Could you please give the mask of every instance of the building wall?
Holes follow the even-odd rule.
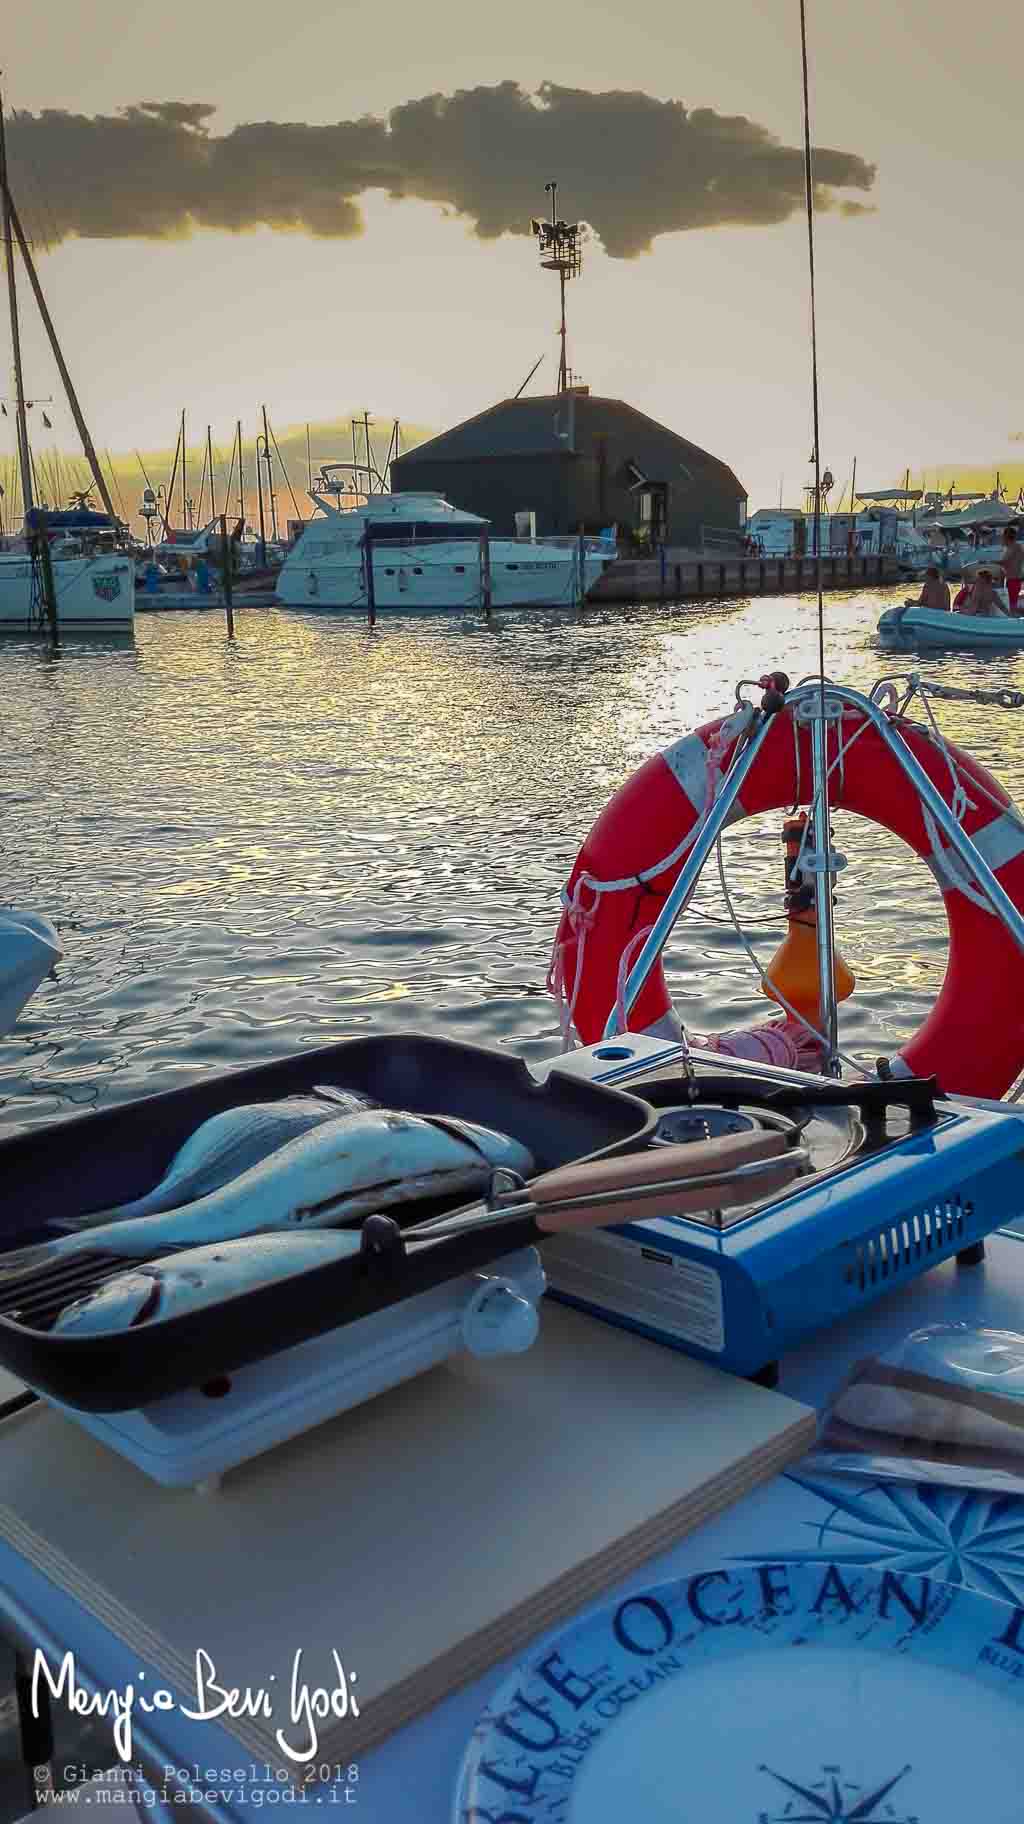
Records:
[[[726,465],[623,402],[572,395],[508,401],[403,456],[392,465],[392,487],[397,490],[428,487],[444,494],[452,503],[489,519],[496,534],[512,534],[516,510],[534,509],[538,535],[598,531],[615,520],[622,528],[639,526],[636,471],[668,486],[666,540],[670,544],[696,544],[702,526],[740,530],[746,502],[741,486]]]
[[[419,462],[407,469],[408,456],[391,464],[391,487],[396,491],[423,489],[443,494],[453,505],[489,520],[494,534],[513,536],[516,510],[533,508],[536,513],[536,531],[541,536],[577,528],[571,521],[575,500],[568,474],[570,458],[556,456],[484,458],[472,461],[440,460]]]

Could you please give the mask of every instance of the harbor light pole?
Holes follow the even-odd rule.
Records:
[[[531,220],[531,231],[537,239],[541,269],[558,272],[560,288],[560,360],[557,392],[561,394],[569,390],[570,374],[567,363],[566,286],[568,281],[580,274],[582,261],[581,246],[586,230],[585,223],[567,223],[557,217],[557,181],[551,179],[544,187],[551,200],[550,221],[535,218]]]
[[[262,465],[266,452],[266,439],[259,434],[256,439],[256,461],[260,541],[260,561],[261,567],[266,567],[266,542],[262,474]]]

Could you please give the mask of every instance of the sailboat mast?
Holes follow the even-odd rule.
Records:
[[[187,458],[185,439],[185,408],[182,412],[180,437],[181,441],[182,464],[181,487],[182,525],[183,530],[188,530],[186,490],[186,480]]]
[[[242,428],[241,421],[237,421],[237,435],[239,482],[239,518],[242,523],[242,536],[244,536],[245,512],[242,440]]]
[[[83,417],[78,399],[57,338],[16,207],[5,189],[15,233],[40,315],[45,328],[87,462],[105,509],[112,518],[117,518],[112,499],[100,466],[96,451]]]
[[[267,489],[271,511],[272,525],[272,537],[276,543],[278,536],[278,530],[276,514],[276,504],[273,486],[271,457],[269,447],[269,434],[266,409],[265,404],[262,408],[264,430],[263,434],[264,456],[267,468]]]
[[[211,517],[215,516],[216,511],[213,476],[212,427],[208,424],[207,435],[207,464],[209,477],[210,495],[210,509]]]
[[[12,231],[13,206],[8,184],[5,129],[2,99],[0,97],[0,193],[2,197],[2,218],[6,265],[15,390],[18,451],[21,480],[23,510],[26,516],[33,506],[33,488],[25,406]]]

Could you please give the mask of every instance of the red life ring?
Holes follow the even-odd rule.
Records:
[[[999,1098],[1024,1067],[1024,955],[1001,920],[976,900],[957,858],[928,827],[920,800],[881,737],[860,711],[846,706],[842,723],[843,765],[831,773],[830,804],[866,817],[901,837],[936,873],[945,900],[950,938],[948,965],[938,999],[923,1025],[893,1061],[897,1070],[938,1077],[945,1091]],[[621,961],[631,945],[630,964],[637,959],[638,934],[650,926],[685,862],[682,845],[703,814],[719,766],[726,767],[750,721],[743,710],[703,726],[645,762],[612,797],[581,848],[565,893],[555,952],[572,1022],[583,1044],[599,1042],[617,997]],[[924,727],[893,717],[897,731],[946,803],[952,805],[957,789],[950,764],[957,770],[969,803],[960,821],[1017,909],[1024,912],[1024,827],[1007,794],[983,767],[948,741],[944,751]],[[812,776],[810,731],[788,708],[776,714],[740,794],[732,819],[810,802]],[[680,1031],[659,959],[630,1013],[631,1030],[677,1037]],[[835,758],[837,733],[830,727],[829,756]],[[599,891],[593,883],[615,883],[618,889]]]

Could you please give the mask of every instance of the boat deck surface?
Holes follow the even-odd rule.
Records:
[[[684,1539],[609,1586],[586,1609],[591,1610],[668,1579],[729,1565],[746,1556],[777,1562],[818,1547],[825,1561],[891,1564],[892,1535],[903,1530],[907,1554],[921,1556],[909,1502],[895,1502],[885,1542],[856,1512],[858,1494],[867,1495],[869,1485],[847,1477],[843,1482],[844,1514],[838,1515],[835,1484],[819,1483],[796,1468],[777,1476]],[[891,1346],[921,1325],[962,1320],[1017,1331],[1024,1327],[1024,1237],[1002,1231],[988,1240],[985,1264],[972,1268],[946,1263],[888,1295],[782,1360],[781,1392],[820,1410],[826,1405],[855,1360]],[[550,1628],[525,1650],[521,1649],[359,1758],[358,1815],[369,1824],[450,1824],[453,1791],[462,1755],[486,1700],[510,1670],[551,1634]],[[72,1644],[83,1667],[101,1687],[119,1689],[139,1672],[138,1656],[54,1582],[29,1563],[7,1539],[0,1546],[0,1618],[6,1631],[41,1642]],[[158,1749],[173,1766],[248,1764],[252,1757],[219,1723],[188,1722],[178,1713],[145,1721],[160,1724]],[[307,1531],[343,1527],[346,1500],[358,1501],[358,1490],[341,1491],[335,1512],[311,1516],[281,1511],[281,1552],[302,1551]],[[248,1816],[248,1806],[233,1804],[212,1814],[241,1821]],[[965,1560],[955,1571],[935,1570],[935,1576],[971,1578],[971,1563]],[[260,1605],[260,1568],[253,1564],[253,1614]],[[679,1449],[686,1449],[686,1404],[680,1409]],[[244,1507],[238,1506],[238,1539],[244,1550]],[[53,1477],[55,1465],[39,1462],[39,1478]]]

